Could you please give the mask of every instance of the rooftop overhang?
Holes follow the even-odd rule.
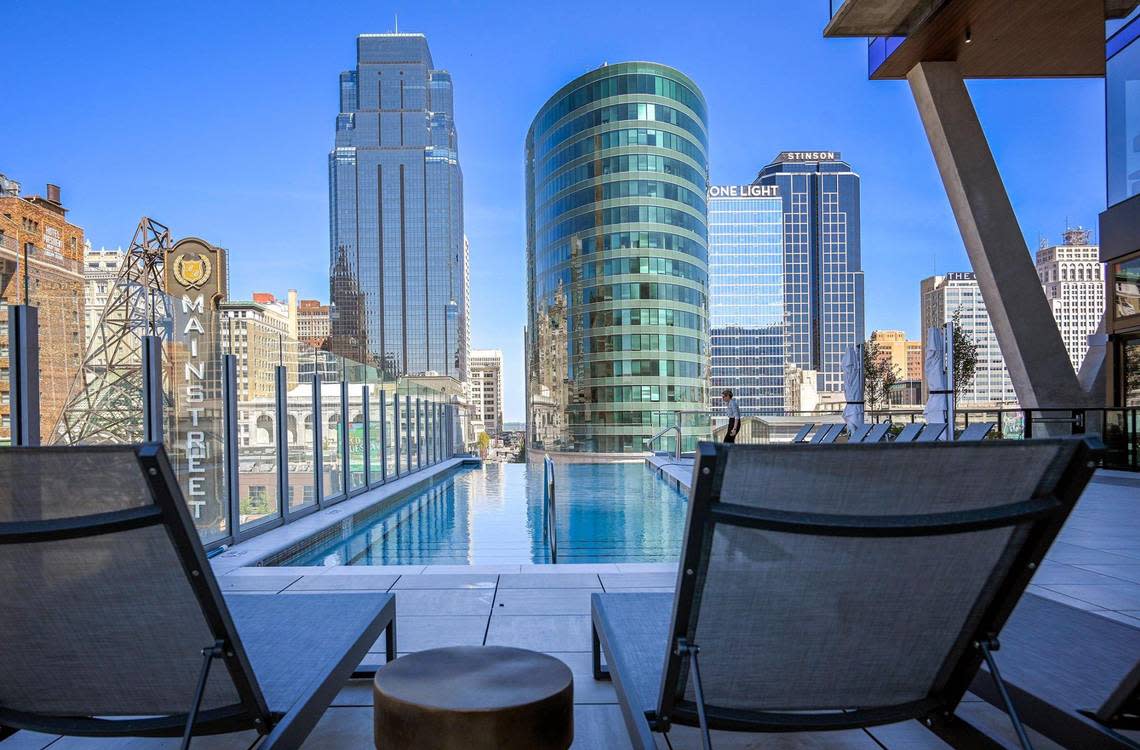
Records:
[[[871,79],[902,79],[916,63],[927,61],[957,61],[965,78],[1072,77],[1104,76],[1105,64],[1105,20],[1128,14],[1140,0],[920,0],[846,0],[835,12],[823,34],[828,37],[876,37],[869,48]]]

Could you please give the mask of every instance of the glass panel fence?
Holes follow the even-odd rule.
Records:
[[[344,493],[343,458],[342,380],[343,376],[344,360],[340,357],[325,351],[316,351],[320,380],[320,407],[322,500],[326,501],[335,499]]]
[[[249,368],[250,361],[272,363],[282,361],[282,338],[269,330],[259,330],[252,325],[253,319],[240,317],[237,310],[223,309],[219,319],[223,352],[234,356],[234,379],[237,419],[234,434],[237,450],[238,531],[244,531],[259,524],[278,519],[281,511],[278,483],[277,411],[276,407],[277,367]]]
[[[287,372],[296,372],[296,381],[290,380],[287,384],[285,399],[286,425],[285,436],[288,448],[288,507],[290,512],[299,512],[317,504],[315,420],[314,415],[315,392],[314,374],[316,370],[317,351],[312,347],[299,342],[295,348],[294,367],[287,366]]]
[[[161,377],[160,410],[154,417],[202,542],[210,547],[233,542],[316,508],[322,498],[333,502],[346,495],[436,462],[453,451],[443,443],[451,414],[436,408],[443,398],[435,388],[407,379],[387,379],[378,370],[289,338],[285,324],[263,305],[228,301],[216,306],[193,297],[174,299],[158,292],[134,288],[133,314],[107,309],[100,320],[100,334],[118,342],[99,362],[88,356],[70,386],[50,429],[40,431],[44,443],[69,444],[138,443],[147,435],[144,406],[145,336],[153,335],[160,344],[155,361]]]
[[[365,410],[366,378],[364,365],[345,360],[345,373],[348,401],[347,405],[348,423],[347,438],[348,460],[348,489],[350,493],[365,488],[367,483],[365,445],[366,433]]]
[[[384,423],[381,396],[383,392],[378,371],[374,368],[368,367],[367,372],[366,396],[368,403],[368,482],[374,485],[384,480],[384,440],[383,429]]]

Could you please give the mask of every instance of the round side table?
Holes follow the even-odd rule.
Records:
[[[567,666],[557,658],[522,649],[491,646],[437,648],[403,656],[379,669],[373,683],[374,705],[374,743],[379,750],[485,750],[568,750],[573,740],[573,675]]]

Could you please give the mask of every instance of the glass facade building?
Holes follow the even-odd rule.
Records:
[[[1140,236],[1135,229],[1140,223],[1140,16],[1134,11],[1125,24],[1108,39],[1106,45],[1106,92],[1107,210],[1100,215],[1100,260],[1107,263],[1107,301],[1105,319],[1107,336],[1106,365],[1107,405],[1140,408]]]
[[[527,436],[532,446],[553,450],[592,452],[634,452],[646,450],[645,441],[665,426],[682,425],[682,446],[689,450],[708,432],[709,332],[708,326],[707,119],[705,99],[696,85],[679,71],[659,64],[638,62],[604,66],[566,84],[538,111],[526,139],[528,316],[527,339]],[[654,448],[672,449],[676,440],[670,432]]]
[[[468,350],[465,295],[467,270],[463,236],[462,177],[458,159],[451,76],[434,67],[425,36],[418,34],[370,34],[357,37],[357,68],[340,75],[340,113],[337,117],[335,147],[329,155],[332,348],[338,353],[376,366],[391,375],[433,372],[466,380]]]
[[[747,185],[710,187],[708,203],[711,358],[711,408],[713,417],[725,417],[725,406],[720,397],[723,389],[731,389],[744,416],[782,414],[784,409],[784,309],[783,206],[777,187]]]
[[[816,371],[818,392],[842,392],[841,356],[848,346],[864,342],[864,280],[861,264],[860,222],[860,178],[837,152],[781,152],[775,160],[760,171],[754,185],[778,186],[783,204],[784,222],[784,271],[785,347],[787,361],[797,368]]]

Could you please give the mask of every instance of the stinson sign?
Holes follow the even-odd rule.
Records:
[[[223,468],[223,409],[221,399],[221,351],[217,310],[226,293],[226,274],[225,251],[197,238],[186,238],[177,242],[168,253],[164,263],[165,281],[172,311],[172,339],[170,343],[169,386],[173,404],[167,448],[190,510],[204,542],[225,535],[227,507]]]

